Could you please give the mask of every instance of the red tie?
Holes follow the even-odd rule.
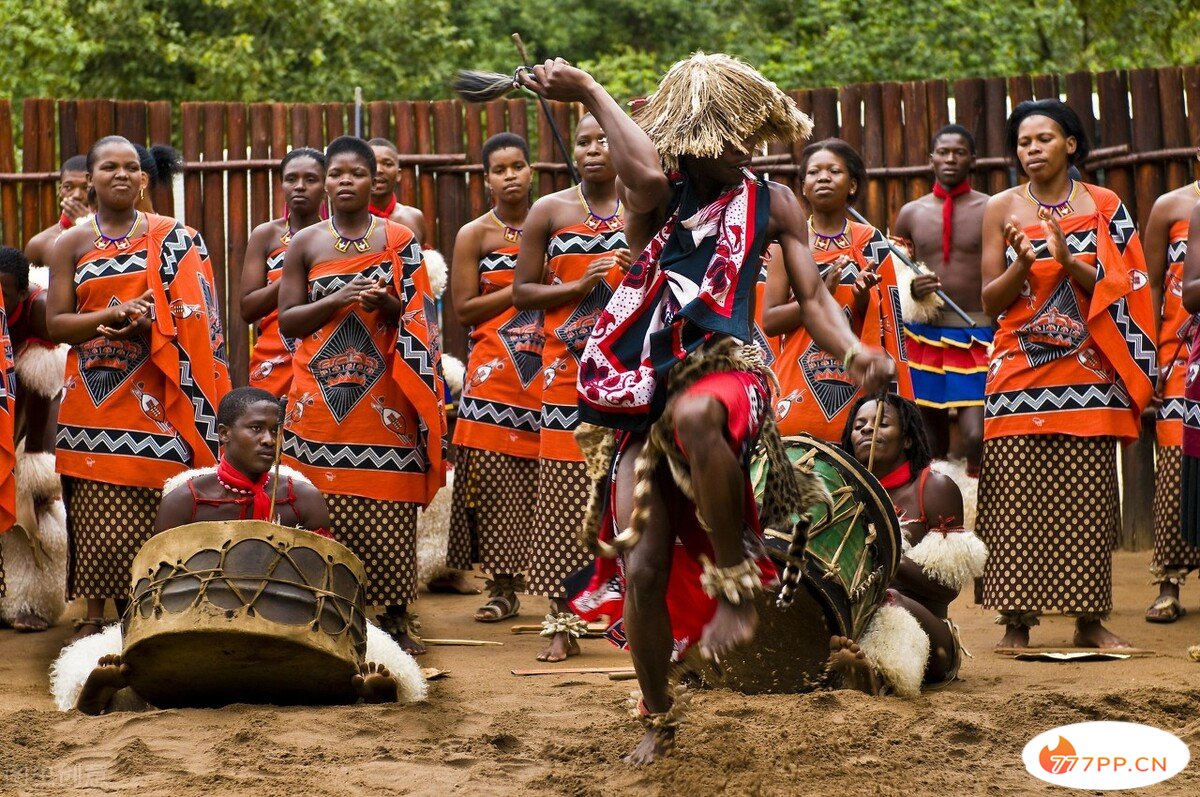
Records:
[[[397,204],[396,196],[392,195],[386,207],[381,209],[369,203],[369,209],[372,214],[380,218],[389,219]]]
[[[969,181],[965,180],[952,189],[948,190],[939,182],[934,183],[933,192],[936,197],[943,200],[943,207],[942,211],[943,217],[943,267],[949,267],[952,245],[952,225],[954,202],[955,197],[968,193],[971,189]]]

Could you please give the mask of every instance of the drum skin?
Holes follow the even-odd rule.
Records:
[[[145,543],[132,564],[131,603],[123,618],[124,660],[128,666],[130,686],[147,701],[159,708],[217,706],[233,703],[316,704],[351,703],[356,699],[351,680],[365,654],[364,573],[361,562],[342,544],[307,531],[251,520],[192,523],[158,534]]]
[[[828,490],[833,503],[810,506],[812,521],[801,571],[801,581],[792,606],[782,609],[776,606],[777,590],[767,590],[756,598],[759,621],[753,642],[722,657],[723,683],[744,693],[790,693],[811,691],[824,685],[824,670],[833,634],[858,639],[883,599],[902,557],[901,530],[891,499],[875,478],[852,456],[836,446],[807,436],[784,438],[788,456],[797,470],[815,473]],[[764,531],[767,550],[782,572],[791,536],[770,529]],[[765,462],[755,461],[751,474],[756,486],[762,484]]]

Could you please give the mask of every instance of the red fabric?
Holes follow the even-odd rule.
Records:
[[[60,216],[59,225],[64,231],[70,229],[75,226],[74,221],[68,217],[64,212]]]
[[[1200,458],[1200,407],[1200,325],[1197,326],[1192,335],[1189,357],[1185,374],[1185,398],[1188,411],[1185,412],[1185,423],[1182,438],[1183,454],[1188,457]]]
[[[667,607],[672,631],[674,656],[679,659],[700,637],[716,610],[716,600],[705,594],[701,587],[701,557],[716,558],[708,534],[701,525],[694,504],[670,481],[660,481],[667,517],[671,518],[675,538],[667,590]],[[743,458],[756,441],[770,399],[768,387],[758,375],[745,372],[720,372],[706,375],[684,392],[688,395],[711,395],[726,408],[725,436],[735,454]],[[628,647],[623,625],[623,611],[625,590],[623,561],[597,558],[589,585],[571,599],[571,605],[578,615],[590,621],[606,615],[612,622],[605,636],[620,648]],[[752,485],[747,474],[744,481],[744,529],[747,535],[762,536]],[[611,489],[601,528],[602,539],[611,539],[615,532],[615,489]],[[756,560],[763,585],[773,585],[777,579],[776,568],[764,551]],[[619,433],[622,454],[635,436],[627,433]]]
[[[271,502],[270,497],[264,488],[270,477],[269,472],[263,474],[257,481],[253,481],[229,463],[227,459],[222,454],[217,467],[217,476],[219,481],[228,486],[240,490],[252,492],[253,501],[253,519],[271,521],[269,515]]]
[[[394,194],[390,196],[390,200],[386,207],[383,209],[378,208],[372,204],[369,205],[369,209],[370,213],[380,218],[389,219],[397,204],[397,200]]]
[[[893,489],[908,484],[912,479],[911,465],[907,460],[897,468],[878,480],[880,484],[885,490]]]
[[[939,181],[934,183],[933,192],[936,197],[943,200],[942,214],[943,218],[943,259],[942,263],[944,268],[949,265],[952,248],[952,226],[954,202],[955,197],[968,193],[971,189],[970,182],[966,180],[948,191]]]

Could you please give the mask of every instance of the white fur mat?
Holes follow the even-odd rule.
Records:
[[[884,605],[877,610],[858,644],[864,653],[868,662],[879,672],[883,679],[897,695],[909,698],[919,696],[930,649],[930,640],[911,613],[897,605]]]

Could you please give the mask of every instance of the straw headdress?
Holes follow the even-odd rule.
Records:
[[[669,171],[678,168],[678,156],[718,157],[729,143],[740,149],[747,143],[752,147],[768,141],[792,142],[811,135],[812,120],[799,110],[792,99],[750,65],[729,55],[698,52],[671,67],[653,94],[633,113],[633,117],[652,140]]]

